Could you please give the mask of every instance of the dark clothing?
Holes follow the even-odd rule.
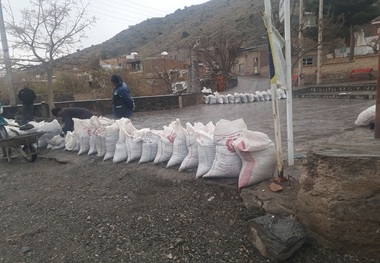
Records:
[[[23,104],[22,108],[23,112],[23,117],[22,124],[24,124],[28,123],[28,122],[33,120],[34,110],[34,105],[32,104]]]
[[[33,90],[27,87],[25,87],[19,91],[18,97],[22,103],[22,104],[27,105],[31,105],[33,104],[35,99],[36,99],[36,95]]]
[[[85,108],[73,107],[69,107],[71,108],[64,108],[59,111],[57,115],[57,117],[62,117],[62,121],[64,122],[64,126],[62,130],[66,135],[67,131],[73,131],[74,129],[74,125],[73,118],[82,119],[90,119],[93,115],[93,113],[89,110]]]
[[[115,87],[112,98],[112,108],[114,119],[126,118],[130,118],[132,114],[134,106],[134,102],[130,94],[130,92],[127,86],[123,81],[119,86]]]
[[[35,99],[36,99],[36,95],[33,90],[27,87],[25,87],[19,91],[18,97],[22,103],[23,105],[23,117],[22,124],[25,124],[33,120],[34,108],[33,104]]]

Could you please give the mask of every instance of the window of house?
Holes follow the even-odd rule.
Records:
[[[312,65],[313,63],[313,58],[309,57],[310,58],[303,58],[303,65]]]

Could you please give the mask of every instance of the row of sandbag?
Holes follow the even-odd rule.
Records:
[[[64,139],[57,136],[50,141],[49,148],[64,148],[69,151],[78,151],[78,155],[95,155],[104,160],[111,160],[115,163],[124,162],[129,163],[135,161],[142,163],[152,162],[156,164],[165,163],[167,168],[179,165],[179,171],[196,170],[196,178],[217,178],[238,177],[238,188],[247,187],[272,177],[276,164],[275,146],[266,134],[248,130],[244,121],[240,119],[234,121],[220,120],[215,125],[211,122],[205,125],[199,122],[193,124],[187,123],[184,128],[178,118],[160,130],[153,130],[148,128],[136,129],[130,120],[125,118],[115,121],[102,117],[93,116],[91,119],[85,120],[74,119],[74,132],[68,132]]]
[[[217,92],[212,93],[214,94],[206,95],[204,97],[204,103],[207,104],[221,104],[242,103],[255,102],[272,100],[273,96],[272,97],[272,92],[269,88],[267,91],[257,91],[253,94],[254,93],[238,93],[223,95]],[[286,99],[286,93],[284,89],[278,88],[277,91],[277,99]]]

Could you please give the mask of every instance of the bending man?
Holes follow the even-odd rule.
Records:
[[[54,108],[51,110],[52,114],[56,117],[61,117],[64,124],[61,135],[63,138],[67,131],[73,131],[74,129],[74,125],[73,118],[82,119],[90,119],[93,115],[93,113],[89,110],[85,108],[73,107],[69,107],[71,108]]]

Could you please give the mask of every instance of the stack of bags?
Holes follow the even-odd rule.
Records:
[[[251,186],[265,180],[272,178],[276,165],[275,145],[266,134],[248,130],[243,118],[232,121],[222,119],[215,124],[211,122],[205,125],[199,122],[192,124],[187,122],[184,128],[178,118],[160,130],[153,130],[149,128],[138,129],[133,126],[131,120],[124,118],[115,121],[102,117],[93,116],[88,120],[74,119],[74,132],[68,132],[65,138],[65,149],[69,151],[77,151],[79,155],[85,154],[98,156],[104,160],[111,160],[115,163],[123,162],[128,163],[135,161],[140,164],[151,162],[155,164],[165,164],[166,168],[177,167],[179,171],[196,171],[195,178],[238,178],[238,187],[242,188]]]

